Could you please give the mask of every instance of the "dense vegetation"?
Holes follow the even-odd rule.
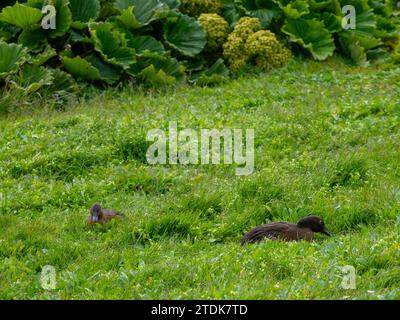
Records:
[[[253,65],[266,70],[284,65],[292,54],[318,60],[325,60],[336,52],[347,57],[356,64],[363,65],[376,60],[387,63],[397,63],[399,59],[399,11],[395,0],[377,1],[373,0],[181,0],[30,0],[17,2],[8,0],[0,2],[0,86],[3,90],[0,103],[5,110],[15,96],[51,96],[62,105],[79,90],[75,80],[85,83],[93,83],[104,87],[132,81],[158,87],[185,80],[204,85],[220,83],[229,76],[228,68],[235,72],[247,65]],[[356,10],[356,29],[344,29],[341,23],[343,17],[342,8],[346,5],[353,5]],[[41,9],[46,5],[52,5],[56,11],[55,29],[44,28],[50,21],[48,14]],[[252,37],[246,32],[240,31],[243,25],[252,20],[255,27],[251,32],[260,32]]]
[[[251,298],[400,299],[400,165],[400,69],[383,71],[349,67],[331,60],[322,63],[294,59],[283,69],[251,77],[243,77],[214,88],[188,87],[171,88],[162,93],[132,89],[110,89],[63,112],[59,112],[43,107],[25,115],[16,113],[0,121],[0,176],[1,184],[0,229],[0,298]],[[237,177],[233,166],[149,166],[144,159],[146,130],[167,127],[169,119],[178,121],[180,128],[255,128],[256,172],[248,177]],[[257,225],[273,220],[296,221],[309,213],[321,215],[334,236],[330,238],[319,235],[314,243],[284,243],[268,241],[260,244],[241,247],[239,241],[244,232]],[[107,207],[118,209],[127,215],[127,219],[101,228],[87,229],[85,223],[89,206],[97,200]],[[52,264],[57,270],[57,288],[52,291],[44,291],[39,282],[41,268]],[[353,265],[357,273],[356,290],[345,290],[341,287],[342,275],[339,267]]]
[[[233,299],[250,298],[400,299],[400,153],[400,44],[400,3],[395,0],[31,0],[22,1],[0,0],[0,299],[200,298]],[[149,166],[145,156],[149,144],[146,140],[147,130],[168,127],[168,121],[177,121],[180,128],[255,128],[255,173],[245,177],[235,176],[235,166],[216,165],[198,166]],[[239,241],[244,232],[259,224],[279,220],[295,222],[310,213],[322,216],[334,237],[318,236],[313,243],[286,243],[269,241],[241,248]],[[88,209],[95,201],[124,213],[127,219],[92,228],[85,226]],[[44,290],[39,281],[42,268],[47,265],[55,266],[58,284],[54,290]],[[342,289],[340,267],[351,265],[357,271],[356,290]],[[356,29],[345,29],[342,25],[344,5],[356,7]],[[42,25],[48,14],[41,11],[46,4],[56,8],[56,29],[45,29]]]

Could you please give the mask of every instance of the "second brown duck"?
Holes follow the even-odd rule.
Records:
[[[93,225],[97,223],[101,224],[105,224],[113,219],[125,217],[123,214],[117,211],[104,209],[98,204],[94,204],[91,208],[90,210],[90,214],[87,220],[87,224],[89,225]]]

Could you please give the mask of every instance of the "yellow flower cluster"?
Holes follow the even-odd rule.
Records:
[[[229,25],[227,21],[223,18],[217,14],[213,13],[204,13],[206,14],[201,14],[198,20],[201,25],[203,26],[206,31],[207,35],[207,43],[205,49],[206,52],[214,52],[220,50],[227,39],[229,32]]]
[[[245,41],[247,40],[249,36],[258,31],[261,30],[261,24],[259,19],[258,18],[248,17],[242,17],[237,23],[231,35],[242,39]]]
[[[224,57],[228,63],[229,67],[232,71],[236,71],[250,61],[255,61],[257,66],[265,71],[275,67],[279,67],[285,64],[290,59],[291,55],[290,51],[283,46],[277,39],[273,32],[266,30],[261,30],[260,22],[257,18],[245,17],[239,20],[233,31],[228,37],[227,42],[223,45],[224,53]]]
[[[277,68],[282,66],[288,62],[291,57],[291,52],[280,43],[277,39],[274,33],[268,30],[262,30],[255,33],[249,37],[246,43],[245,50],[248,55],[252,58],[255,58],[256,65],[263,70],[269,70],[273,68]]]
[[[245,51],[245,47],[246,43],[248,37],[257,31],[261,29],[260,21],[256,18],[246,17],[242,17],[237,23],[232,33],[228,36],[228,40],[223,46],[223,52],[225,60],[227,61],[230,69],[234,71],[244,66],[248,60],[248,56]]]
[[[187,15],[198,18],[202,13],[213,13],[220,14],[222,9],[222,5],[220,1],[221,0],[181,0],[180,11]]]

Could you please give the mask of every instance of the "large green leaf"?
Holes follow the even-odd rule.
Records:
[[[146,52],[151,52],[160,53],[164,52],[164,48],[162,44],[154,38],[150,36],[133,36],[132,38],[128,39],[128,46],[135,49],[135,50],[138,55],[142,54]]]
[[[29,63],[35,66],[40,66],[44,64],[52,58],[57,56],[57,53],[55,49],[48,45],[43,52],[40,53],[36,55],[30,59]]]
[[[19,28],[17,27],[4,22],[1,22],[0,20],[0,40],[3,40],[7,42],[9,41],[17,35],[19,31]]]
[[[260,21],[263,28],[267,28],[271,23],[273,19],[278,17],[281,15],[281,11],[277,3],[273,0],[235,0],[236,5],[245,12],[245,14],[249,16],[258,18]]]
[[[212,85],[222,83],[228,79],[229,75],[229,69],[225,65],[222,59],[218,59],[212,66],[193,75],[191,81],[196,84],[201,86]]]
[[[392,18],[390,19],[382,16],[378,16],[376,17],[377,21],[377,27],[375,33],[374,31],[375,36],[377,36],[381,38],[389,38],[393,37],[399,39],[400,33],[400,23],[398,27]],[[400,9],[399,11],[399,16],[400,14]]]
[[[55,18],[56,28],[54,29],[46,29],[46,34],[52,38],[54,38],[62,36],[70,29],[72,21],[72,16],[71,12],[69,8],[69,0],[28,0],[27,5],[42,11],[43,8],[48,5],[54,6],[56,14],[56,20]],[[45,12],[44,15],[43,20],[52,12]]]
[[[144,25],[139,22],[134,13],[134,8],[135,7],[131,6],[126,9],[122,10],[121,14],[118,18],[118,20],[122,23],[125,28],[130,29],[139,29]]]
[[[171,76],[167,75],[162,69],[157,71],[154,65],[151,65],[140,72],[137,77],[142,80],[145,84],[157,87],[175,84],[176,80],[173,76]]]
[[[339,34],[339,42],[343,53],[347,56],[352,59],[355,64],[360,66],[364,66],[368,65],[367,56],[364,48],[361,44],[359,39],[356,34],[352,33],[346,33],[348,32]]]
[[[25,65],[19,74],[13,77],[13,82],[16,89],[23,90],[24,94],[30,94],[36,92],[44,86],[52,84],[53,78],[52,73],[47,69],[43,67],[34,66],[30,65]]]
[[[222,0],[222,14],[224,18],[229,24],[232,28],[240,18],[240,14],[238,10],[233,1],[234,0]]]
[[[290,1],[286,6],[280,5],[281,8],[286,18],[291,19],[297,19],[309,13],[309,3],[303,0],[297,0],[295,1]]]
[[[341,24],[342,17],[336,15],[332,13],[326,12],[324,12],[321,16],[322,19],[327,30],[328,30],[332,33],[336,33],[343,30],[343,28]]]
[[[72,20],[72,14],[68,5],[70,1],[66,0],[53,0],[54,5],[57,13],[56,18],[56,29],[52,29],[48,30],[49,36],[52,38],[58,37],[62,36],[68,32],[71,26]]]
[[[48,2],[53,0],[18,0],[19,3],[22,3],[29,7],[35,8],[41,11],[43,7],[51,3]]]
[[[101,59],[95,55],[90,55],[92,56],[87,57],[87,59],[95,68],[99,70],[101,78],[104,81],[111,85],[118,81],[121,77],[122,73],[122,69],[112,64],[105,62]]]
[[[53,78],[52,84],[51,84],[46,88],[48,92],[48,93],[67,92],[71,93],[75,93],[79,91],[79,88],[71,75],[58,69],[51,69],[52,74]]]
[[[97,19],[98,16],[100,12],[100,4],[99,0],[69,0],[71,12],[72,12],[72,17],[73,21],[82,22],[88,22],[93,19]]]
[[[339,34],[339,43],[344,54],[350,57],[358,65],[366,65],[367,57],[366,50],[374,49],[382,45],[383,43],[380,38],[375,37],[377,26],[377,22],[376,17],[372,10],[365,4],[357,3],[356,12],[356,28],[354,29],[342,30]]]
[[[54,104],[60,108],[64,109],[66,105],[75,94],[79,92],[79,88],[76,82],[73,77],[69,74],[58,69],[50,69],[53,79],[52,83],[44,87],[40,92],[45,96],[51,96],[51,100]]]
[[[42,28],[37,28],[39,29],[30,30],[32,29],[26,29],[22,31],[18,38],[18,43],[19,43],[28,48],[30,52],[32,52],[37,53],[42,51],[45,47],[47,43],[47,40],[45,32]]]
[[[118,10],[115,8],[114,4],[115,0],[100,0],[101,7],[100,12],[98,19],[98,21],[104,21],[108,18],[117,14],[118,14]]]
[[[100,80],[101,76],[99,70],[94,67],[91,63],[84,59],[80,57],[70,58],[66,56],[62,58],[62,62],[66,70],[73,76],[78,79],[89,80]]]
[[[168,6],[168,8],[173,10],[177,10],[180,6],[181,5],[180,0],[160,0],[160,2],[167,6]]]
[[[181,64],[174,58],[167,57],[158,55],[153,53],[153,54],[146,56],[143,60],[139,61],[132,66],[129,71],[130,74],[135,76],[141,74],[143,70],[148,68],[149,66],[153,66],[155,73],[159,73],[160,69],[163,72],[159,75],[165,74],[174,78],[178,81],[181,81],[185,79],[185,67]]]
[[[3,77],[11,73],[16,71],[27,59],[27,55],[25,49],[21,45],[13,44],[8,44],[0,41],[0,77]]]
[[[96,25],[98,26],[92,25],[91,31],[95,46],[96,51],[100,53],[106,62],[119,66],[127,70],[136,60],[136,54],[134,49],[127,47],[127,43],[125,38],[123,34],[118,31],[113,31],[111,25],[107,24]]]
[[[40,10],[21,4],[17,2],[12,7],[8,7],[4,8],[0,14],[0,20],[16,26],[23,29],[34,29],[39,27],[39,23],[42,19],[43,15]]]
[[[174,58],[159,56],[160,57],[155,57],[151,59],[151,62],[156,68],[157,69],[165,71],[167,75],[173,76],[177,81],[181,81],[184,80],[185,76],[185,67],[181,64]]]
[[[137,29],[148,24],[152,21],[157,18],[156,11],[162,7],[162,3],[158,0],[116,0],[115,6],[120,10],[121,14],[119,19],[126,27],[131,28]]]
[[[325,29],[323,23],[319,21],[311,20],[299,19],[297,20],[288,20],[282,29],[282,31],[288,35],[291,41],[297,43],[310,52],[314,59],[319,60],[324,60],[328,57],[332,55],[335,49],[335,45],[332,37],[329,31]]]
[[[200,53],[203,49],[206,43],[206,33],[203,27],[195,19],[180,13],[171,12],[168,17],[166,22],[164,26],[164,38],[167,43],[173,48],[177,50],[184,55],[189,56],[194,56]]]
[[[376,29],[376,20],[375,15],[372,10],[373,9],[371,9],[364,12],[357,12],[356,17],[356,28],[350,31],[354,31],[357,35],[369,37],[374,35],[373,34]]]
[[[340,16],[341,12],[341,8],[345,5],[350,4],[352,4],[351,1],[347,0],[345,1],[347,2],[342,5],[340,4],[339,0],[308,0],[311,10],[311,11],[330,12]]]
[[[93,45],[94,43],[93,39],[88,36],[87,33],[82,32],[78,30],[76,31],[72,29],[70,31],[70,40],[73,42],[79,42]]]

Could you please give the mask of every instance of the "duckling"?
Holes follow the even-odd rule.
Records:
[[[296,224],[285,222],[276,222],[256,227],[245,234],[241,241],[241,246],[249,242],[251,243],[260,241],[266,238],[274,240],[295,241],[305,240],[308,241],[312,241],[315,232],[324,234],[328,236],[332,236],[326,228],[323,220],[317,216],[310,215],[302,219]]]
[[[106,209],[102,209],[100,205],[99,204],[95,204],[91,207],[90,211],[90,215],[87,220],[87,224],[89,225],[93,225],[97,223],[101,224],[105,224],[115,218],[120,218],[125,217],[125,215],[117,211],[112,210],[112,211]]]

